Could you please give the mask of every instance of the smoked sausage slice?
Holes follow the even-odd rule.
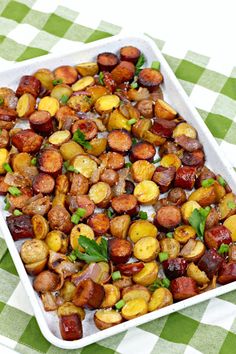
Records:
[[[175,177],[175,182],[174,182],[176,187],[180,187],[184,189],[191,190],[193,189],[195,182],[196,174],[197,170],[196,167],[186,166],[182,166],[177,169]]]
[[[132,141],[130,135],[126,130],[121,129],[117,129],[112,131],[108,134],[108,145],[110,149],[114,151],[122,154],[126,154],[130,149],[132,145]]]
[[[53,124],[51,116],[49,112],[45,111],[35,111],[29,118],[29,122],[31,127],[35,132],[40,133],[44,135],[49,135],[53,130]]]
[[[162,82],[163,81],[163,77],[161,73],[159,71],[149,68],[145,68],[143,69],[142,69],[138,76],[138,82],[140,86],[145,87],[149,89],[154,89],[158,87]]]
[[[123,239],[113,238],[115,239],[110,239],[108,242],[108,248],[109,256],[112,262],[113,262],[116,264],[125,263],[128,261],[132,254],[132,245],[130,241]]]
[[[65,315],[60,316],[59,319],[60,332],[63,339],[69,341],[80,339],[83,337],[83,333],[82,324],[80,316],[76,313],[75,314]]]
[[[130,154],[130,160],[132,163],[138,160],[146,160],[150,162],[152,162],[154,157],[156,153],[156,149],[155,148],[151,143],[147,142],[138,142],[137,144],[133,145]]]
[[[16,241],[20,239],[29,238],[33,238],[34,234],[30,216],[26,215],[15,216],[11,215],[6,218],[7,224],[14,241]]]
[[[181,223],[181,213],[179,208],[175,206],[168,205],[162,207],[157,211],[156,218],[157,223],[161,226],[167,229],[172,229]]]
[[[107,71],[109,72],[113,70],[119,62],[118,56],[113,53],[107,52],[102,52],[104,53],[100,53],[97,57],[97,63],[101,71]]]
[[[120,57],[122,61],[128,61],[134,63],[132,64],[136,64],[141,54],[140,50],[137,48],[133,46],[125,46],[120,49]]]
[[[16,94],[18,97],[23,95],[25,93],[29,93],[36,98],[39,96],[41,88],[41,82],[34,76],[26,75],[21,78],[20,82],[16,91]]]
[[[41,151],[40,152],[37,160],[38,162],[38,167],[40,171],[51,175],[55,177],[60,174],[61,174],[63,161],[62,157],[59,151],[55,149],[49,148],[50,149],[45,149]]]
[[[77,287],[72,301],[76,306],[81,307],[85,307],[90,309],[94,309],[99,308],[104,298],[105,294],[105,292],[103,286],[99,284],[94,282],[92,279],[88,278],[88,279],[83,280],[79,283]]]
[[[12,144],[20,151],[18,152],[23,152],[34,153],[38,151],[42,145],[43,139],[42,137],[31,130],[29,129],[25,129],[27,130],[22,130],[14,135],[12,138]]]
[[[40,173],[34,178],[33,183],[33,190],[37,193],[49,194],[53,191],[55,184],[54,178],[48,174],[42,173]]]
[[[171,281],[171,290],[174,300],[181,300],[186,299],[193,296],[197,295],[198,293],[197,285],[195,280],[189,277],[184,277],[184,276],[175,279]]]
[[[109,229],[110,225],[109,219],[108,216],[103,213],[95,213],[97,214],[93,214],[89,219],[87,223],[93,230],[95,234],[99,235],[103,235],[107,233]]]
[[[112,199],[111,204],[112,208],[114,209],[116,213],[121,214],[126,214],[133,215],[137,213],[139,209],[137,200],[135,196],[131,194],[122,194],[122,195],[115,197]]]

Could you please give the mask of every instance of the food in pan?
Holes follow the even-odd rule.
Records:
[[[98,53],[96,61],[61,66],[52,71],[44,68],[22,77],[15,92],[9,88],[0,88],[0,194],[5,197],[5,209],[8,213],[7,223],[14,241],[21,243],[20,254],[28,274],[33,277],[33,287],[42,301],[45,311],[57,311],[61,335],[64,340],[77,340],[83,337],[83,322],[88,311],[94,311],[94,322],[97,328],[102,330],[214,288],[217,284],[226,284],[236,279],[236,197],[222,176],[213,172],[205,165],[206,157],[196,131],[164,98],[161,89],[163,78],[159,62],[155,61],[148,68],[145,64],[145,58],[140,49],[128,45],[115,53]],[[17,124],[21,119],[28,123],[28,129],[19,128]]]

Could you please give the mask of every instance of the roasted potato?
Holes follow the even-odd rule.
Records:
[[[85,154],[80,154],[82,155],[77,155],[72,159],[71,164],[77,172],[82,174],[84,177],[89,178],[90,178],[97,168],[97,164],[92,158]]]
[[[122,317],[120,313],[112,309],[99,309],[101,310],[97,310],[94,315],[94,321],[97,328],[101,330],[109,328],[122,322]]]
[[[205,247],[204,243],[198,240],[195,240],[191,238],[189,240],[181,250],[180,255],[184,257],[186,260],[191,261],[195,261],[199,260],[204,253],[206,248]]]
[[[146,205],[150,205],[155,204],[155,203],[159,197],[160,193],[159,187],[157,186],[155,182],[147,180],[144,180],[137,184],[134,190],[134,194],[137,199],[139,202],[140,203]]]
[[[161,159],[160,164],[163,167],[175,167],[177,171],[177,169],[181,166],[181,161],[177,155],[173,154],[167,154]]]
[[[95,238],[94,233],[91,227],[85,224],[81,223],[82,224],[75,225],[72,229],[70,235],[70,244],[73,249],[79,248],[78,249],[82,252],[84,252],[84,249],[78,244],[78,240],[81,234],[82,235],[88,237],[89,239],[93,239]]]
[[[83,77],[74,83],[71,87],[73,91],[81,91],[85,90],[88,86],[92,86],[93,85],[95,81],[93,77],[91,76],[85,76]]]
[[[88,152],[92,155],[96,156],[100,156],[106,149],[107,145],[107,139],[105,138],[95,138],[90,141],[91,149],[88,150]]]
[[[67,251],[69,240],[68,236],[62,232],[58,230],[54,230],[47,233],[45,240],[46,244],[47,244],[49,249],[55,251],[55,252],[66,253]]]
[[[49,112],[51,116],[55,116],[60,107],[59,102],[56,98],[47,96],[41,99],[38,105],[38,110],[41,111],[41,110]]]
[[[175,118],[177,114],[177,113],[169,104],[164,101],[160,99],[158,99],[155,104],[155,113],[156,117],[164,119],[171,120]]]
[[[201,286],[202,285],[206,284],[210,282],[210,280],[207,276],[205,272],[200,270],[197,265],[192,262],[188,265],[187,269],[187,273],[188,277],[192,278],[193,279],[197,282],[197,284]]]
[[[134,222],[133,222],[130,227],[128,233],[128,235],[132,242],[136,243],[136,242],[145,237],[149,237],[156,238],[157,236],[158,231],[156,227],[150,222],[146,220],[138,220]]]
[[[199,209],[202,207],[196,201],[190,200],[192,201],[188,201],[181,206],[181,211],[182,217],[185,223],[188,223],[188,221],[192,213],[195,209]]]
[[[76,287],[71,281],[67,280],[65,280],[65,281],[62,288],[60,290],[60,296],[67,302],[71,301],[73,298],[75,293]]]
[[[151,312],[156,310],[167,306],[172,304],[173,303],[173,299],[172,294],[167,288],[159,288],[155,290],[151,296],[151,298],[148,304],[148,311]]]
[[[78,95],[72,95],[67,102],[68,106],[74,110],[80,112],[87,112],[91,109],[92,103],[92,99],[86,95],[85,94],[82,94]]]
[[[43,270],[46,265],[49,251],[47,246],[46,243],[41,240],[37,239],[32,239],[34,240],[28,240],[24,242],[21,248],[20,253],[22,259],[25,265],[25,267],[28,273],[32,275],[36,275],[39,274]]]
[[[54,75],[49,69],[44,68],[37,70],[34,74],[34,76],[40,81],[43,88],[47,90],[51,90],[53,89],[53,85]]]
[[[144,286],[140,285],[136,284],[138,285],[133,285],[129,287],[124,288],[122,292],[122,297],[123,299],[126,303],[131,300],[139,298],[142,298],[148,303],[151,297],[150,291]]]
[[[93,62],[84,62],[86,63],[81,63],[76,65],[76,68],[79,74],[84,77],[85,76],[93,76],[97,74],[99,69],[97,63]]]
[[[177,227],[174,232],[174,238],[179,242],[182,244],[185,244],[190,238],[194,238],[196,237],[196,233],[195,229],[191,226],[187,225],[182,225],[178,227]]]
[[[116,109],[112,111],[109,116],[107,126],[108,131],[111,131],[115,129],[126,129],[127,131],[131,131],[131,125],[128,124],[128,120],[123,114],[122,115],[118,109]]]
[[[110,231],[113,237],[124,239],[127,237],[128,231],[131,221],[131,219],[129,215],[120,215],[122,216],[117,216],[111,219],[110,222]]]
[[[227,193],[220,202],[219,204],[219,208],[220,220],[223,220],[236,213],[236,196],[232,193]]]
[[[84,153],[84,151],[82,147],[77,143],[74,141],[70,140],[70,141],[62,143],[62,144],[60,147],[60,152],[62,156],[65,161],[71,160],[76,156]]]
[[[147,313],[148,311],[148,306],[146,301],[142,297],[140,298],[136,298],[127,302],[124,306],[121,311],[122,317],[126,319],[126,320],[130,320],[138,317]]]
[[[101,305],[101,308],[108,308],[112,307],[119,301],[120,297],[120,291],[118,287],[114,285],[110,284],[105,284],[103,285],[105,292],[105,296]]]
[[[2,99],[5,107],[12,109],[14,109],[16,108],[18,99],[17,98],[15,93],[12,89],[5,87],[1,87],[0,90],[0,96]]]
[[[155,166],[149,162],[145,160],[138,160],[132,164],[131,171],[132,176],[135,182],[141,182],[147,180],[151,180],[155,170]]]
[[[209,187],[201,187],[192,192],[189,197],[189,201],[196,201],[200,206],[205,207],[215,203],[216,201],[216,196],[214,187],[213,185]]]
[[[36,101],[34,97],[29,93],[25,93],[18,100],[16,109],[17,113],[20,118],[25,119],[29,117],[34,111],[35,109]]]
[[[157,265],[156,261],[151,261],[153,262],[144,263],[144,268],[138,273],[133,276],[133,281],[138,284],[141,285],[146,286],[150,285],[156,280],[158,272],[158,263]]]
[[[54,132],[49,138],[49,143],[57,147],[58,147],[65,143],[69,141],[71,136],[70,131],[66,130],[59,130],[61,131]]]
[[[63,99],[64,97],[68,98],[72,95],[73,91],[72,87],[69,86],[65,84],[61,84],[54,86],[50,94],[50,96],[56,98],[62,105]]]
[[[95,108],[98,113],[100,114],[104,113],[108,113],[119,106],[120,100],[118,96],[114,95],[104,95],[106,96],[102,96],[96,100],[95,104]]]
[[[21,152],[23,153],[14,154],[11,158],[12,167],[14,171],[15,172],[24,173],[25,168],[32,166],[31,165],[31,158],[30,154],[29,154],[25,152]]]
[[[36,239],[42,240],[45,239],[49,231],[49,227],[48,222],[44,217],[38,214],[37,214],[33,216],[31,220],[34,233]]]
[[[231,233],[232,241],[236,242],[236,215],[231,215],[233,216],[230,216],[225,220],[223,224]]]
[[[148,262],[154,260],[157,256],[160,251],[160,247],[159,243],[157,239],[149,236],[142,238],[137,241],[134,246],[133,252],[135,257],[140,260],[146,262]]]
[[[176,258],[178,255],[180,251],[180,244],[176,239],[172,238],[165,238],[160,241],[161,251],[164,252],[168,253],[168,257],[171,258]]]
[[[6,172],[4,168],[4,164],[7,163],[9,155],[8,150],[4,148],[0,148],[0,174],[4,174]]]
[[[98,207],[102,207],[103,208],[107,206],[110,201],[111,197],[111,190],[110,185],[104,182],[99,182],[91,186],[89,193],[89,197]]]
[[[195,129],[190,125],[187,123],[179,123],[175,129],[174,129],[172,137],[175,138],[179,137],[180,136],[184,135],[191,138],[196,139],[197,135],[197,133]]]
[[[81,320],[84,320],[85,318],[85,312],[83,308],[75,306],[72,302],[67,301],[65,303],[58,307],[57,312],[58,316],[66,316],[74,314],[78,314],[80,316]],[[61,290],[60,293],[61,295]]]

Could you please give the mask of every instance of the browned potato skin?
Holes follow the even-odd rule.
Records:
[[[122,216],[117,216],[110,220],[110,231],[113,237],[119,238],[122,239],[126,239],[127,237],[128,231],[131,221],[131,219],[129,215],[120,215]]]
[[[87,224],[92,228],[96,235],[103,235],[107,233],[109,229],[110,225],[109,224],[109,219],[106,214],[101,213],[98,213],[94,214],[88,219]]]
[[[81,174],[76,174],[74,173],[70,175],[70,180],[71,184],[70,193],[71,195],[75,195],[79,194],[82,195],[87,194],[87,193],[89,189],[89,184],[88,179]]]
[[[122,322],[122,317],[119,312],[114,311],[116,310],[98,310],[94,315],[94,322],[97,328],[101,330],[109,328],[118,324]],[[108,311],[111,315],[111,319],[110,322],[104,321],[98,318],[99,314],[100,311],[105,311],[106,315],[106,320],[107,318],[107,313]],[[115,322],[112,316],[114,312],[115,318],[116,316]]]
[[[12,144],[21,152],[35,153],[39,150],[43,141],[43,138],[29,129],[27,129],[19,132],[15,134],[12,138]]]
[[[74,67],[70,66],[61,66],[54,70],[55,79],[60,79],[62,80],[64,84],[68,84],[68,85],[72,84],[77,80],[78,76],[77,70]]]
[[[122,276],[121,279],[114,281],[113,282],[114,285],[117,286],[120,290],[130,286],[133,284],[132,279],[131,277],[127,276]]]
[[[56,179],[55,189],[56,193],[61,193],[65,194],[68,193],[69,189],[69,183],[68,179],[66,175],[59,175]]]
[[[192,195],[189,196],[189,200],[193,200],[197,202],[203,207],[205,207],[215,203],[216,201],[216,196],[214,187],[213,185],[209,187],[201,187],[190,194]]]
[[[1,87],[0,90],[0,97],[3,98],[4,102],[4,106],[7,108],[14,109],[16,109],[18,99],[17,98],[15,93],[12,89],[5,87]]]
[[[100,179],[101,181],[106,183],[110,185],[111,187],[116,184],[117,184],[118,180],[119,180],[119,176],[117,172],[111,169],[105,169],[103,173],[101,174]]]
[[[14,127],[17,115],[16,111],[12,109],[5,107],[0,107],[0,128],[3,129],[9,130],[13,128]]]
[[[50,224],[51,229],[59,230],[65,233],[69,233],[71,230],[73,226],[73,225],[70,219],[71,219],[71,217],[67,210],[63,207],[58,205],[58,206],[53,207],[49,212],[48,215],[49,226]]]
[[[117,264],[126,263],[129,259],[131,257],[132,251],[132,243],[127,240],[123,239],[119,239],[115,238],[117,239],[110,239],[108,242],[108,250],[110,258],[113,262]]]
[[[82,307],[86,307],[92,309],[99,308],[104,298],[105,294],[105,292],[103,286],[94,282],[94,281],[90,279],[85,279],[87,280],[82,280],[77,287],[72,302],[77,306]]]
[[[59,275],[48,270],[46,270],[37,275],[37,276],[34,280],[33,285],[34,289],[39,293],[44,293],[50,291],[55,291],[59,283]]]

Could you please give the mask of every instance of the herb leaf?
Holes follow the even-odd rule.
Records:
[[[92,149],[92,148],[91,144],[87,141],[85,139],[85,135],[83,133],[80,129],[77,129],[75,133],[73,135],[73,140],[81,145],[87,149]]]
[[[135,75],[138,75],[142,68],[142,67],[144,64],[146,60],[144,54],[141,54],[136,64],[136,68]]]
[[[157,278],[154,282],[153,284],[152,284],[148,287],[151,292],[153,292],[157,289],[162,287],[169,288],[170,284],[170,280],[167,278],[159,279]]]
[[[75,249],[69,257],[69,259],[74,260],[77,258],[86,262],[87,263],[98,262],[103,261],[107,262],[108,260],[108,241],[104,238],[102,236],[101,243],[97,244],[95,240],[92,240],[85,236],[81,235],[80,236],[78,240],[79,245],[84,248],[85,252],[85,253],[80,252],[78,249]]]
[[[227,244],[222,243],[219,248],[218,251],[219,255],[220,254],[228,253],[229,251],[229,245]]]
[[[189,219],[189,222],[191,226],[195,229],[197,234],[201,241],[202,239],[203,241],[205,227],[206,219],[210,211],[210,207],[205,207],[207,208],[194,209]]]
[[[98,80],[98,81],[101,85],[105,85],[104,84],[103,78],[104,80],[104,75],[102,71],[99,73]]]

